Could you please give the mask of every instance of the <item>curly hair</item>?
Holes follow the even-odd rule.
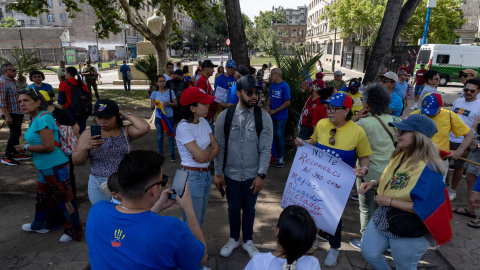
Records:
[[[390,110],[389,105],[391,101],[391,96],[387,89],[383,85],[379,84],[372,84],[363,91],[363,95],[366,102],[369,107],[369,111],[372,115],[376,115],[389,114]]]

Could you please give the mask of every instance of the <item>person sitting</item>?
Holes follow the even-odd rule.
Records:
[[[188,181],[183,196],[176,196],[176,202],[168,197],[174,192],[169,188],[161,191],[166,184],[163,180],[162,167],[165,157],[152,151],[138,150],[127,154],[120,163],[118,170],[118,181],[122,198],[121,204],[116,205],[108,201],[101,201],[97,203],[90,209],[86,231],[86,238],[88,247],[90,264],[92,269],[185,269],[195,269],[207,261],[207,252],[206,243],[193,209]],[[181,206],[188,218],[187,224],[175,217],[158,215],[160,212],[171,207],[177,203]]]
[[[311,247],[316,237],[316,229],[315,222],[306,209],[295,205],[290,205],[284,209],[280,215],[275,232],[277,240],[277,246],[275,252],[263,253],[259,253],[254,256],[246,266],[245,270],[266,269],[293,269],[300,269],[304,270],[315,269],[320,269],[319,260],[312,256],[305,256]]]

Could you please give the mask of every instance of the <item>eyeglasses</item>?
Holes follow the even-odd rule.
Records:
[[[257,90],[244,90],[247,96],[250,97],[251,97],[255,94],[257,96],[259,96],[259,91]]]
[[[166,175],[163,175],[162,178],[162,180],[151,185],[145,190],[145,193],[154,186],[159,185],[163,186],[161,187],[165,187],[165,186],[167,183],[169,179],[170,178]]]
[[[472,76],[475,76],[472,74],[463,74],[459,76],[465,78]]]
[[[334,128],[335,129],[331,129],[330,132],[331,137],[329,139],[329,144],[334,145],[335,145],[335,140],[334,136],[335,136],[337,130]]]
[[[467,93],[469,92],[473,94],[478,91],[476,89],[472,89],[464,88],[463,91]]]
[[[379,82],[386,83],[393,83],[393,81],[391,80],[384,79]]]
[[[344,107],[338,106],[340,107],[329,105],[328,103],[327,108],[327,110],[332,112],[336,112],[338,110],[344,109]]]

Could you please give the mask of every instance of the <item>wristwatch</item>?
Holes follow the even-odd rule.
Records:
[[[26,144],[23,148],[23,152],[28,152],[28,148],[29,144]]]
[[[263,181],[266,177],[266,174],[264,173],[259,173],[257,176],[261,178]]]

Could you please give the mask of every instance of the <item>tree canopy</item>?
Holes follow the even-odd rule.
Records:
[[[16,27],[16,21],[13,17],[9,16],[9,17],[4,18],[1,20],[0,21],[0,28],[11,28]]]

